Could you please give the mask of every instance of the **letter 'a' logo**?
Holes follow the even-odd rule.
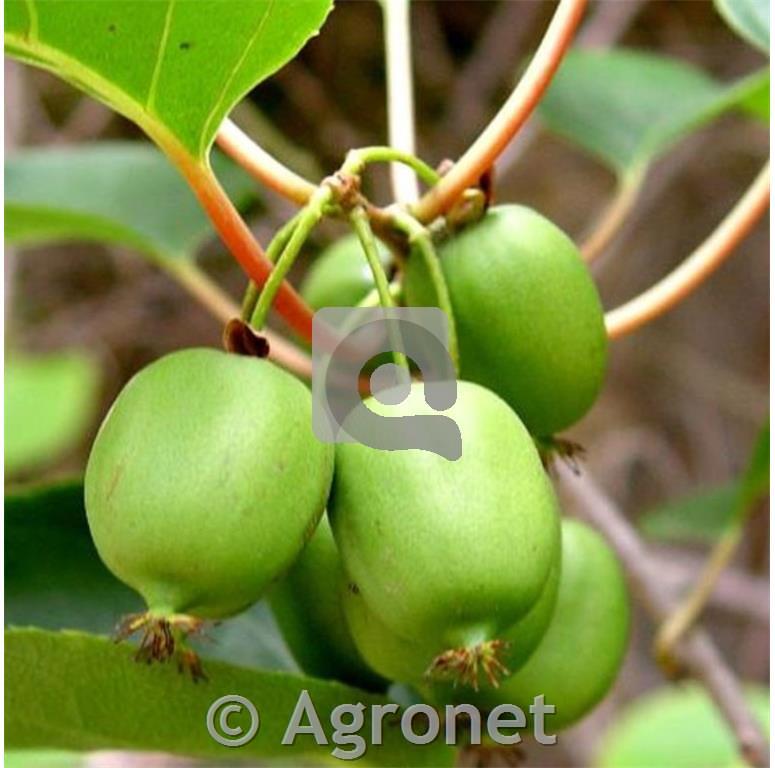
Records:
[[[318,310],[313,319],[313,430],[319,440],[330,443],[357,442],[381,450],[419,449],[432,452],[454,461],[462,456],[462,439],[459,427],[453,419],[441,413],[428,413],[429,410],[440,412],[451,408],[457,397],[457,381],[448,348],[447,317],[440,309],[427,307],[391,308],[351,308],[329,307]],[[364,366],[379,356],[394,351],[399,352],[414,363],[422,377],[425,401],[430,408],[411,415],[380,415],[362,404],[361,393]],[[372,373],[370,379],[372,395],[383,404],[398,405],[410,394],[408,373],[388,361]]]

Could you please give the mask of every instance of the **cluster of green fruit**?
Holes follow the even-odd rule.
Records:
[[[533,435],[549,437],[577,422],[595,402],[602,385],[606,366],[607,340],[602,307],[597,289],[574,243],[554,224],[530,208],[514,205],[493,207],[482,220],[448,237],[439,245],[440,260],[452,304],[460,348],[461,378],[487,387],[509,403]],[[353,236],[340,240],[317,258],[301,287],[302,294],[313,308],[356,305],[374,285],[358,240]],[[435,306],[438,301],[423,258],[409,256],[401,277],[406,304],[414,306]],[[382,253],[384,264],[389,260],[387,252]]]
[[[463,701],[489,708],[505,701],[527,707],[538,694],[556,706],[555,729],[579,719],[605,694],[619,667],[627,641],[628,597],[617,561],[601,538],[581,523],[560,519],[557,501],[534,442],[574,422],[591,404],[601,384],[605,359],[605,335],[598,296],[573,244],[555,226],[527,208],[497,208],[441,245],[441,258],[458,326],[463,377],[449,415],[461,430],[464,455],[455,463],[422,450],[382,451],[358,444],[324,445],[311,432],[311,395],[304,385],[266,360],[200,349],[171,353],[136,375],[116,401],[97,435],[86,473],[86,507],[95,545],[109,569],[144,596],[149,611],[127,621],[126,631],[142,630],[141,657],[164,660],[181,651],[196,674],[195,656],[185,649],[185,637],[202,623],[237,614],[267,594],[299,666],[311,674],[338,679],[369,689],[384,689],[390,679],[410,684],[434,704]],[[304,289],[316,304],[354,304],[370,287],[354,243],[348,239],[322,258]],[[403,269],[405,298],[417,306],[436,300],[422,263],[410,255]],[[366,405],[384,416],[432,413],[417,382],[404,402],[389,406],[370,398]]]

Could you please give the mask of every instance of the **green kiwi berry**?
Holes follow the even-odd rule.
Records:
[[[325,506],[333,472],[333,450],[316,439],[311,430],[311,395],[303,384],[268,361],[205,349],[190,349],[165,356],[138,373],[121,392],[106,417],[93,444],[86,471],[85,496],[88,521],[97,550],[110,571],[145,597],[149,612],[128,622],[125,630],[146,629],[144,648],[150,658],[169,658],[178,639],[205,619],[218,619],[238,613],[259,599],[271,583],[290,566],[314,531]]]
[[[349,627],[357,648],[372,668],[387,678],[412,685],[427,695],[432,690],[443,691],[459,682],[455,673],[455,651],[445,657],[445,644],[437,639],[427,640],[419,634],[407,640],[393,633],[367,605],[357,586],[351,582],[344,592],[343,601]],[[540,597],[524,617],[502,633],[502,644],[497,653],[497,670],[502,676],[514,673],[525,663],[542,638],[552,614],[558,591],[560,564],[559,557],[551,570]],[[444,683],[444,677],[452,677],[454,682]],[[478,685],[478,680],[465,681]],[[439,698],[437,693],[428,698]]]
[[[367,608],[398,637],[410,640],[419,638],[442,649],[438,662],[449,658],[461,678],[490,658],[495,671],[503,632],[527,614],[539,598],[560,548],[557,502],[530,435],[508,405],[490,391],[470,382],[458,382],[456,403],[442,414],[456,421],[462,436],[463,456],[454,462],[431,452],[414,449],[387,451],[353,443],[337,444],[335,478],[328,512],[347,575],[363,596]],[[366,406],[386,417],[437,413],[425,402],[423,385],[417,382],[401,405],[389,406],[370,398]]]
[[[462,378],[482,384],[497,393],[510,404],[533,434],[544,438],[572,425],[584,415],[596,399],[603,383],[607,354],[607,340],[601,303],[594,283],[573,242],[550,221],[529,208],[513,205],[493,207],[481,220],[461,230],[440,246],[439,253],[453,308],[458,335]],[[435,305],[436,296],[422,257],[412,254],[406,266],[403,283],[407,303],[417,306]]]
[[[616,678],[627,647],[629,631],[629,596],[618,560],[600,535],[584,524],[574,520],[564,519],[562,525],[562,554],[558,595],[549,625],[535,651],[515,674],[505,679],[497,689],[483,688],[463,699],[483,709],[490,709],[502,703],[517,704],[530,718],[529,709],[536,696],[544,696],[545,704],[555,706],[556,711],[545,719],[547,732],[560,730],[579,720],[598,704],[608,691]],[[458,698],[456,692],[447,690],[446,697]]]
[[[343,608],[346,580],[337,548],[326,516],[324,515],[314,535],[286,575],[270,590],[269,597],[272,609],[285,639],[294,657],[304,672],[318,677],[335,679],[367,690],[384,691],[388,682],[375,674],[362,659],[354,643],[347,625]]]

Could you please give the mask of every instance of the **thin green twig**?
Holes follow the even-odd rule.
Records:
[[[325,206],[330,202],[333,192],[329,186],[325,185],[320,187],[310,199],[309,203],[298,213],[298,219],[290,237],[266,282],[258,298],[251,320],[251,324],[255,329],[259,330],[263,327],[277,291],[294,262],[310,233],[322,217]]]
[[[276,263],[279,257],[289,240],[300,219],[302,211],[299,211],[280,228],[271,241],[266,251],[266,256],[272,263]],[[252,279],[248,284],[243,297],[240,315],[243,322],[249,322],[255,311],[261,289]]]
[[[394,307],[395,303],[391,293],[389,281],[380,260],[376,242],[366,211],[362,206],[356,206],[350,214],[350,222],[360,242],[372,272],[380,304],[384,308]],[[394,360],[396,364],[408,371],[409,365],[406,357],[402,352],[400,334],[395,333],[391,325],[390,335]]]
[[[351,150],[348,154],[340,170],[353,175],[360,176],[367,165],[375,163],[393,162],[402,164],[412,168],[423,183],[430,187],[434,186],[441,178],[440,174],[429,165],[412,154],[387,146],[369,146]]]
[[[433,243],[430,231],[410,214],[395,206],[391,210],[394,225],[406,234],[411,247],[418,252],[423,260],[435,291],[438,305],[446,315],[448,320],[448,333],[449,353],[454,365],[455,371],[459,375],[459,350],[454,313],[445,277]]]

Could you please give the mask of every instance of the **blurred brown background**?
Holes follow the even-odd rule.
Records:
[[[768,409],[769,317],[768,226],[762,221],[732,259],[705,285],[677,309],[636,334],[613,344],[607,387],[593,411],[569,436],[585,445],[589,470],[633,518],[659,502],[731,479],[741,470]],[[167,351],[190,345],[219,345],[221,327],[170,280],[131,252],[91,245],[67,245],[6,255],[6,317],[14,344],[32,352],[80,345],[98,353],[105,372],[102,412],[134,371]],[[335,169],[349,147],[386,141],[381,20],[377,4],[364,1],[340,1],[323,30],[294,61],[250,96],[269,125],[238,109],[235,120],[290,165],[312,177]],[[417,121],[420,154],[433,165],[464,150],[510,90],[522,62],[536,46],[555,6],[550,2],[420,1],[413,4]],[[711,231],[752,180],[768,152],[767,133],[760,125],[729,115],[685,141],[654,166],[634,215],[594,269],[606,307],[613,307],[641,291],[677,264]],[[637,46],[690,61],[725,82],[762,66],[763,58],[730,32],[709,1],[611,1],[591,4],[582,34],[585,44]],[[607,171],[576,150],[532,124],[497,167],[497,199],[531,204],[579,239],[606,201],[615,181]],[[48,74],[6,62],[6,148],[140,136],[132,125]],[[648,652],[654,630],[636,618],[632,653],[614,693],[592,717],[561,740],[568,765],[585,765],[598,733],[623,701],[661,680]],[[727,657],[744,677],[766,681],[768,673],[767,628],[761,621],[715,607],[706,619]],[[768,521],[763,511],[755,517],[736,570],[763,579],[768,569]],[[244,276],[215,240],[201,257],[206,270],[235,297],[242,295]],[[263,244],[291,209],[270,193],[251,221]],[[81,472],[90,439],[77,451],[44,472],[45,477]],[[309,259],[339,232],[332,224],[318,229],[304,257]],[[378,169],[369,176],[374,199],[388,201],[387,176]],[[668,553],[673,560],[696,565],[701,549]],[[558,751],[534,756],[538,763],[557,763]]]

